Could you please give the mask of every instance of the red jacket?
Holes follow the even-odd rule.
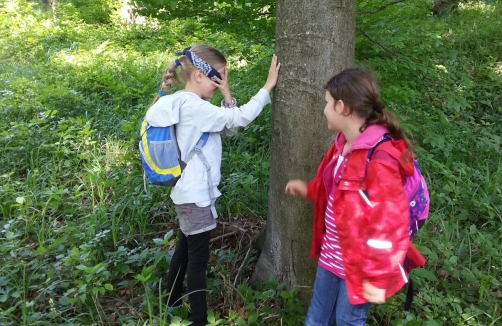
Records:
[[[403,174],[412,175],[414,171],[413,159],[406,152],[406,143],[402,140],[384,142],[378,146],[368,164],[366,160],[369,149],[375,146],[387,131],[385,127],[380,125],[371,125],[356,139],[347,153],[335,176],[333,172],[338,156],[346,142],[345,137],[340,133],[320,164],[316,175],[307,185],[307,199],[314,201],[314,225],[311,254],[312,259],[319,255],[323,236],[325,232],[324,219],[327,202],[327,195],[335,184],[334,207],[335,222],[341,247],[350,303],[355,304],[367,303],[363,295],[362,281],[367,280],[376,287],[386,290],[386,297],[390,297],[406,283],[406,275],[404,269],[404,261],[409,249],[416,253],[416,249],[412,246],[408,235],[409,211],[408,201],[403,186]],[[364,176],[367,164],[367,177]]]

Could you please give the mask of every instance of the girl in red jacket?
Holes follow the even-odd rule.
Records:
[[[305,326],[344,325],[365,325],[370,304],[380,304],[399,290],[408,281],[403,265],[410,243],[408,232],[409,218],[409,205],[403,186],[403,175],[413,175],[414,169],[411,144],[394,115],[382,105],[375,77],[368,71],[355,68],[346,70],[332,77],[326,84],[325,105],[324,111],[329,131],[338,132],[335,141],[323,159],[314,178],[309,182],[294,179],[288,182],[285,191],[294,196],[298,195],[314,202],[314,226],[311,257],[318,257],[318,266],[314,287],[314,292],[305,322]],[[385,134],[389,134],[393,140],[382,143],[375,150],[370,161],[366,162],[369,150],[374,147]]]

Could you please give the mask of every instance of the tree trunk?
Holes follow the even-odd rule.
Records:
[[[310,180],[315,174],[317,167],[335,136],[327,130],[327,123],[323,114],[325,91],[322,87],[330,77],[353,64],[354,54],[355,22],[355,0],[277,0],[276,43],[275,51],[281,63],[280,77],[274,94],[272,132],[270,182],[268,214],[265,243],[253,276],[253,281],[263,281],[275,274],[291,288],[298,287],[301,299],[310,299],[317,261],[308,258],[311,244],[313,207],[309,202],[283,194],[285,186],[290,179]]]

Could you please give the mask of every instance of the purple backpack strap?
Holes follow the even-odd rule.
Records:
[[[414,159],[414,174],[411,176],[404,176],[403,185],[408,200],[409,206],[410,218],[409,231],[410,239],[414,237],[416,233],[424,223],[428,216],[430,203],[428,190],[424,179],[419,168],[418,161]],[[369,150],[366,161],[365,174],[365,180],[367,177],[368,164],[377,147],[383,143],[393,139],[386,133],[377,143],[374,147]]]
[[[376,145],[369,150],[368,153],[366,161],[365,172],[364,179],[368,178],[367,177],[368,164],[370,161],[371,157],[373,154],[376,148],[384,142],[392,140],[388,134],[384,134],[384,136],[378,141]]]

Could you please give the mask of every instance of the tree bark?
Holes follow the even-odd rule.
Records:
[[[355,0],[277,0],[276,43],[275,51],[281,63],[280,77],[274,93],[271,151],[271,161],[268,216],[266,229],[265,244],[256,267],[252,280],[256,282],[267,280],[273,275],[277,276],[291,288],[299,288],[300,299],[310,300],[317,261],[308,258],[311,244],[313,207],[309,202],[283,194],[285,186],[290,179],[310,180],[315,174],[317,166],[334,138],[333,133],[329,132],[323,113],[325,91],[323,87],[330,77],[353,64],[354,56],[355,21]]]

